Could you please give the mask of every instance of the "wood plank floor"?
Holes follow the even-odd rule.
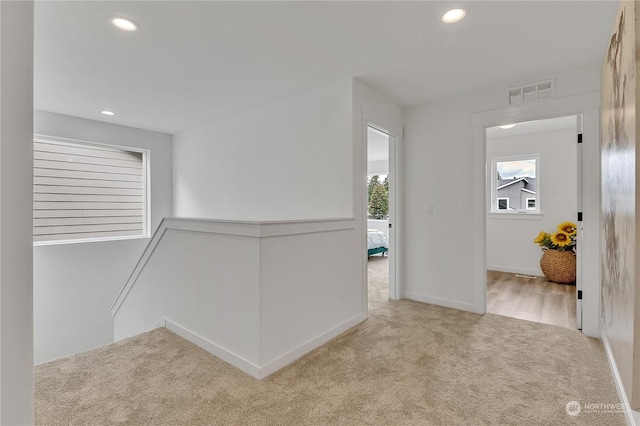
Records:
[[[511,273],[492,271],[487,271],[487,312],[505,316],[576,329],[576,305],[575,286],[550,282],[545,277],[525,278],[519,277]]]

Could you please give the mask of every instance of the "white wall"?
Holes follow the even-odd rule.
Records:
[[[474,170],[474,156],[472,114],[479,112],[506,107],[506,89],[513,85],[542,79],[549,76],[528,76],[519,81],[509,82],[503,86],[434,103],[404,109],[404,192],[404,225],[407,230],[404,234],[405,266],[404,273],[405,297],[465,310],[474,310],[474,281],[472,264],[476,261],[472,244],[474,229],[472,221],[474,196],[473,186]],[[595,68],[556,74],[556,98],[599,91],[599,69]],[[433,214],[427,214],[427,208],[431,203],[434,207]]]
[[[390,135],[391,154],[388,162],[391,170],[397,170],[396,178],[399,182],[390,181],[390,209],[395,208],[397,218],[402,218],[402,189],[403,171],[401,166],[402,152],[402,111],[400,107],[381,94],[357,79],[353,79],[352,127],[353,137],[353,167],[352,178],[354,191],[353,204],[354,217],[356,218],[356,234],[361,248],[359,279],[365,304],[363,310],[367,310],[366,302],[368,297],[367,286],[367,200],[367,124],[373,124],[388,131]],[[403,247],[401,242],[395,246],[395,251],[389,250],[390,261],[389,266],[392,286],[389,297],[397,299],[402,298],[402,267]],[[394,241],[402,232],[402,221],[398,220],[391,231]]]
[[[153,254],[132,281],[114,309],[116,339],[132,336],[163,324],[168,328],[255,377],[263,378],[365,319],[362,294],[352,256],[357,246],[353,219],[319,221],[243,222],[182,219],[173,218],[165,221],[160,229],[167,230],[147,252]]]
[[[366,119],[401,136],[402,112],[398,106],[356,79],[349,79],[307,92],[266,106],[225,121],[175,135],[173,149],[174,173],[174,211],[176,216],[242,220],[293,220],[356,217],[356,229],[351,238],[362,249],[351,254],[343,253],[354,268],[350,273],[361,290],[361,310],[366,313],[366,239],[365,230],[366,158],[364,126]]]
[[[566,130],[492,139],[487,139],[486,149],[487,163],[491,164],[491,158],[529,154],[539,154],[540,160],[537,176],[539,199],[542,216],[528,221],[524,215],[509,215],[489,214],[487,220],[487,269],[494,270],[543,276],[539,263],[542,252],[539,246],[532,242],[539,232],[544,231],[551,233],[556,231],[559,223],[566,221],[576,222],[577,206],[577,145],[576,141],[577,129]]]
[[[344,80],[337,83],[301,94],[240,115],[228,120],[177,134],[174,138],[174,211],[176,216],[243,220],[274,220],[352,217],[352,187],[348,183],[352,179],[351,80]]]
[[[602,139],[601,143],[602,233],[602,285],[601,294],[602,302],[601,325],[604,346],[607,351],[622,403],[629,403],[629,409],[640,410],[640,366],[638,359],[640,352],[640,258],[640,227],[638,223],[640,211],[639,161],[640,157],[638,124],[640,117],[638,109],[640,66],[637,55],[640,37],[640,26],[636,23],[640,15],[639,3],[630,1],[620,3],[618,14],[613,28],[609,51],[616,51],[614,59],[611,54],[602,63]],[[640,413],[627,412],[629,424],[639,424],[631,421],[631,414],[637,419]]]
[[[40,363],[69,354],[87,350],[113,341],[113,320],[109,309],[127,279],[149,239],[130,240],[39,246],[34,247],[34,326],[35,362]],[[170,135],[36,110],[34,118],[34,131],[39,134],[150,150],[149,158],[151,170],[151,223],[153,232],[163,217],[172,215],[172,186],[171,139]]]
[[[346,329],[366,319],[366,313],[363,309],[362,293],[357,280],[360,273],[354,266],[351,254],[359,247],[354,237],[356,231],[349,229],[293,235],[274,238],[262,238],[261,243],[261,255],[260,272],[262,276],[260,290],[261,305],[260,314],[261,346],[260,361],[262,365],[275,364],[282,367],[287,354],[298,352],[299,356],[327,341]]]
[[[201,336],[221,349],[255,366],[259,365],[260,266],[259,239],[246,236],[199,232],[176,229],[167,229],[114,317],[116,340],[140,334],[158,326],[160,320],[168,320],[196,335]]]
[[[33,425],[33,374],[32,255],[31,245],[32,231],[32,181],[33,53],[33,2],[0,2],[0,236],[0,425]]]

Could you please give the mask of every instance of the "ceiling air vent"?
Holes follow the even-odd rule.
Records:
[[[553,79],[549,80],[525,85],[508,89],[508,105],[515,105],[539,101],[551,99],[555,98],[555,84]]]

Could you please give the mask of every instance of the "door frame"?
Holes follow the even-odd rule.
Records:
[[[389,299],[397,300],[403,298],[402,273],[403,269],[402,256],[402,220],[403,187],[402,182],[402,127],[385,117],[364,107],[362,111],[361,129],[363,148],[360,160],[363,166],[360,181],[361,193],[364,201],[361,213],[363,217],[362,230],[364,238],[363,267],[364,286],[363,290],[365,303],[364,311],[368,313],[368,268],[366,246],[368,208],[367,175],[367,149],[368,143],[367,128],[371,126],[389,134],[389,154],[390,206],[389,218],[392,225],[390,230],[389,261]]]
[[[583,244],[581,256],[583,297],[582,301],[583,313],[582,329],[584,334],[593,337],[600,337],[599,323],[601,286],[600,279],[600,216],[601,210],[600,187],[600,110],[601,100],[599,91],[586,94],[521,105],[473,114],[472,118],[473,138],[473,198],[472,225],[473,229],[472,248],[474,254],[473,269],[473,288],[474,312],[486,313],[486,223],[487,219],[486,182],[486,128],[506,124],[573,115],[583,115],[582,169],[591,171],[583,174],[581,183],[583,190]]]
[[[583,272],[584,254],[582,248],[584,244],[584,237],[583,233],[584,229],[582,219],[579,214],[575,221],[577,225],[576,242],[576,298],[575,302],[576,306],[576,325],[579,330],[582,330],[582,325],[583,309],[581,296],[583,287],[583,281],[584,277]],[[578,212],[582,212],[584,207],[583,199],[584,195],[584,174],[583,143],[577,143],[577,159],[578,164],[577,171],[577,188],[578,192],[577,203],[577,208]],[[584,131],[583,123],[584,119],[582,115],[576,115],[576,130],[577,135],[582,135]]]
[[[389,298],[395,300],[401,299],[401,293],[399,289],[398,266],[397,240],[399,233],[397,232],[398,226],[398,199],[397,195],[398,181],[396,173],[397,169],[397,137],[389,130],[369,121],[363,120],[363,133],[365,136],[365,147],[364,151],[366,158],[366,165],[368,161],[368,128],[370,127],[388,135],[388,168],[389,190],[389,226],[388,230],[389,238],[389,249],[387,253],[389,261]],[[365,235],[367,235],[368,205],[368,199],[367,182],[368,178],[367,167],[364,168],[364,188],[365,192],[364,217]],[[367,283],[368,281],[368,271],[367,273]]]

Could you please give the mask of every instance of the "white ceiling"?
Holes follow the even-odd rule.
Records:
[[[557,131],[573,129],[577,130],[578,121],[577,116],[573,116],[560,117],[549,119],[544,119],[517,123],[515,127],[508,129],[502,129],[498,126],[489,128],[486,129],[486,139],[493,139],[531,134],[543,133]]]
[[[454,2],[264,2],[194,2],[36,1],[35,20],[35,105],[38,109],[172,133],[215,121],[354,75],[405,107],[496,85],[515,85],[554,76],[558,71],[589,67],[599,70],[618,6],[618,1],[455,1],[469,10],[466,20],[448,27],[439,21],[440,14]],[[124,33],[109,26],[108,17],[121,14],[138,22],[142,28],[136,33]],[[109,118],[99,114],[102,109],[114,110],[118,115]]]

